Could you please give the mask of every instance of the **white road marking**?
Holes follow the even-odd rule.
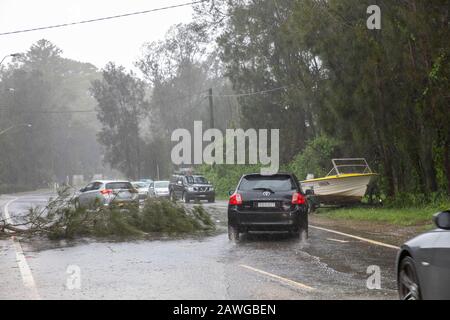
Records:
[[[22,278],[23,284],[28,290],[30,299],[40,300],[41,299],[36,286],[31,270],[27,262],[21,245],[19,241],[13,236],[11,238],[16,254],[16,259]],[[4,207],[4,216],[7,223],[11,223],[11,219],[8,208],[10,204],[19,199],[20,198],[14,198],[6,203]]]
[[[327,240],[341,243],[347,243],[350,241],[336,239],[332,238],[327,238]]]
[[[309,225],[310,228],[312,228],[332,233],[352,238],[362,241],[367,242],[372,244],[389,248],[397,250],[401,248],[400,247],[392,245],[377,241],[357,236],[337,231],[320,227]]]
[[[292,286],[301,288],[302,289],[311,290],[315,290],[315,288],[309,286],[302,283],[285,278],[268,272],[245,265],[239,265],[242,267],[247,269],[264,275],[286,283]]]

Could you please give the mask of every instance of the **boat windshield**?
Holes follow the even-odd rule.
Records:
[[[346,158],[342,159],[332,159],[333,167],[327,176],[347,174],[371,174],[372,172],[365,158]]]

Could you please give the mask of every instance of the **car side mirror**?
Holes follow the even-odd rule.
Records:
[[[78,191],[81,192],[85,192],[87,190],[84,188],[82,188]]]
[[[450,230],[450,209],[449,211],[445,211],[437,213],[433,216],[433,220],[435,224],[438,228],[446,230]]]
[[[314,190],[312,189],[308,189],[305,191],[305,195],[308,196],[314,195]]]
[[[229,192],[228,190],[228,195],[230,196],[234,194],[235,191],[230,190]]]

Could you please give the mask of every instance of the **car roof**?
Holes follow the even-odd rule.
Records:
[[[294,174],[293,173],[283,172],[278,172],[278,173],[270,175],[266,175],[259,173],[255,173],[243,174],[243,177],[248,176],[267,176],[269,177],[273,176],[282,175],[294,176]]]
[[[110,183],[130,183],[130,181],[126,180],[94,180],[89,183],[93,183],[97,182],[105,184]]]

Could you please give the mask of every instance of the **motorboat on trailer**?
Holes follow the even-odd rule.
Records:
[[[365,158],[342,158],[340,159],[332,159],[333,167],[325,177],[315,179],[312,175],[308,175],[307,180],[301,181],[302,189],[308,194],[313,195],[315,201],[322,204],[339,205],[356,203],[360,202],[366,193],[369,185],[379,174],[373,173],[368,164]]]

